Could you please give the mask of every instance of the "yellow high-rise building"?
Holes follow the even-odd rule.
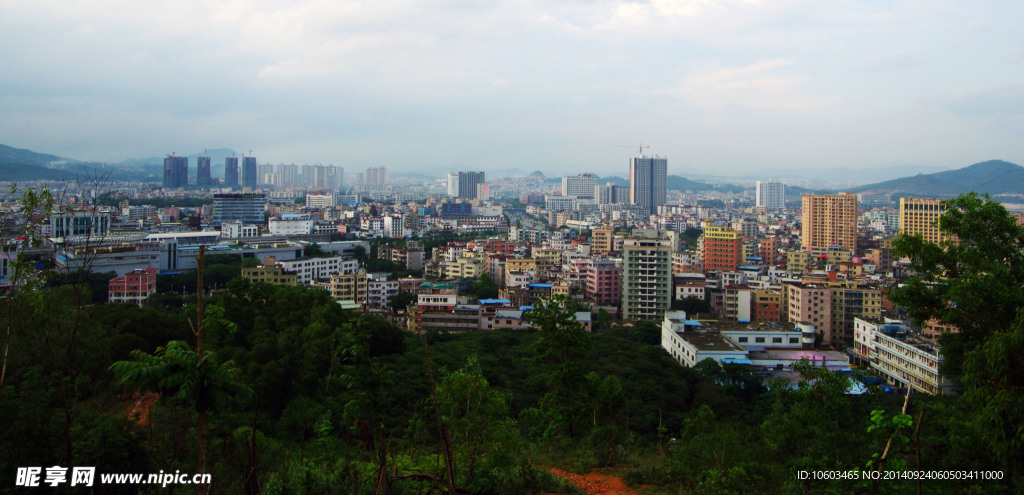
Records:
[[[939,219],[945,212],[945,207],[940,199],[930,198],[913,198],[905,197],[900,199],[899,217],[900,221],[899,233],[910,235],[921,234],[926,242],[938,243],[946,238],[940,231],[938,224]]]
[[[857,247],[857,196],[850,193],[840,193],[836,195],[826,195],[804,194],[802,198],[802,240],[801,245],[804,250],[817,250],[826,251],[831,246],[839,246],[856,253]]]

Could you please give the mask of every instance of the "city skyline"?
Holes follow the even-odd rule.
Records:
[[[1024,6],[1014,3],[829,2],[663,1],[650,2],[499,2],[485,5],[451,4],[360,5],[344,2],[277,5],[243,1],[222,5],[176,4],[140,6],[35,2],[0,4],[0,54],[6,65],[0,81],[0,131],[7,144],[82,160],[113,162],[176,150],[200,150],[211,146],[258,147],[261,163],[332,163],[352,170],[384,165],[397,174],[422,169],[543,170],[551,176],[585,172],[617,176],[641,143],[673,162],[668,174],[754,175],[765,168],[802,170],[913,165],[950,169],[990,159],[1024,163],[1024,152],[1017,144],[1024,112],[1024,37],[1016,27]]]

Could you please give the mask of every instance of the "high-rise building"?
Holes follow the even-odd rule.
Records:
[[[900,233],[910,235],[920,234],[926,242],[938,243],[947,239],[940,230],[938,224],[939,219],[945,212],[943,200],[931,198],[923,198],[901,197],[900,202],[899,217]]]
[[[266,201],[264,194],[246,193],[242,194],[214,194],[214,225],[219,226],[224,223],[237,221],[246,224],[261,224],[265,223],[264,212]]]
[[[273,164],[257,164],[257,183],[260,185],[278,185],[277,180],[275,176]]]
[[[882,303],[882,294],[880,289],[873,287],[863,286],[850,282],[841,284],[837,283],[831,288],[831,300],[832,304],[831,317],[831,344],[839,348],[854,346],[855,324],[855,318],[871,318],[876,319],[881,317]]]
[[[785,209],[786,184],[772,179],[768,181],[756,181],[756,206],[771,209]]]
[[[667,158],[651,157],[640,157],[631,159],[630,168],[630,202],[643,208],[649,216],[657,211],[657,206],[666,204],[667,196]]]
[[[197,176],[196,183],[197,187],[204,189],[212,187],[214,183],[211,176],[211,158],[208,156],[201,156],[197,158]]]
[[[382,166],[382,167],[368,167],[365,174],[365,183],[368,185],[383,185],[387,184],[387,168]]]
[[[595,186],[594,195],[594,199],[598,205],[613,204],[623,204],[629,202],[628,189],[610,182],[603,186]]]
[[[589,173],[582,173],[575,176],[562,176],[561,195],[575,197],[579,199],[594,199],[596,183],[596,176]]]
[[[292,164],[279,164],[277,167],[277,173],[280,178],[279,185],[288,186],[292,186],[298,184],[299,180],[299,170],[298,165]]]
[[[243,156],[241,172],[241,186],[255,189],[258,183],[257,162],[256,158],[252,156]]]
[[[171,189],[188,186],[188,157],[169,155],[164,159],[163,178],[163,187]]]
[[[477,194],[478,190],[477,185],[485,183],[485,172],[456,172],[448,174],[448,196],[466,199],[477,199]]]
[[[614,250],[614,228],[610,227],[603,227],[601,228],[596,228],[591,230],[592,240],[591,239],[592,252],[596,255],[606,256]]]
[[[224,187],[231,188],[238,188],[240,184],[239,177],[239,165],[237,156],[225,157],[225,176]]]
[[[635,229],[632,236],[625,238],[623,242],[622,293],[622,310],[624,318],[635,320],[659,320],[670,307],[671,301],[671,260],[672,250],[671,241],[661,231],[644,229]]]
[[[309,172],[312,176],[307,179],[307,184],[315,188],[319,188],[330,191],[335,191],[339,189],[341,184],[341,174],[343,169],[333,166],[316,165],[309,168]]]
[[[849,193],[840,193],[836,195],[826,195],[804,194],[802,198],[802,248],[806,250],[816,250],[825,251],[831,246],[839,246],[852,252],[856,252],[857,246],[857,196]]]
[[[715,271],[736,271],[742,263],[742,249],[743,235],[741,231],[731,230],[724,221],[715,221],[713,222],[704,222],[703,227],[704,231],[703,238],[703,268],[705,274]]]

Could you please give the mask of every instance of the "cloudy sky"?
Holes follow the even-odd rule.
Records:
[[[551,175],[584,171],[623,175],[641,143],[650,146],[645,152],[669,157],[669,173],[768,176],[778,169],[831,169],[918,164],[953,169],[996,157],[1024,165],[1024,2],[971,0],[870,1],[774,0],[535,0],[223,1],[0,0],[0,143],[85,160],[110,161],[224,147],[252,151],[262,163],[330,163],[355,169],[383,165],[392,170],[542,170]]]

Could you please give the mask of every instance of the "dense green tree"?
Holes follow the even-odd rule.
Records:
[[[594,318],[593,325],[593,330],[598,331],[603,331],[611,329],[612,322],[611,317],[607,310],[599,308]]]
[[[211,409],[225,406],[228,400],[234,397],[250,395],[253,391],[238,381],[239,370],[230,362],[221,363],[213,353],[199,353],[183,341],[172,341],[151,355],[141,351],[132,351],[131,361],[118,361],[109,368],[118,378],[120,384],[158,393],[191,404],[198,416],[197,425],[198,435],[197,456],[199,460],[197,473],[207,473],[205,464],[207,444],[207,415]]]
[[[484,272],[470,285],[468,292],[475,295],[480,299],[497,298],[499,290],[497,285],[492,280],[488,273]]]
[[[944,202],[945,212],[939,219],[939,228],[946,239],[938,244],[925,241],[920,235],[902,235],[893,242],[894,255],[909,258],[915,275],[892,289],[887,297],[907,310],[914,321],[924,322],[933,318],[960,328],[959,333],[943,336],[944,355],[950,372],[959,375],[965,356],[994,333],[1007,331],[1017,318],[1019,309],[1024,306],[1024,230],[1002,205],[973,192]]]
[[[693,296],[688,296],[686,298],[672,301],[671,306],[671,310],[681,310],[686,312],[688,316],[693,316],[699,313],[711,313],[712,309],[710,304],[707,300]]]
[[[396,313],[400,310],[404,310],[411,304],[418,300],[418,296],[411,292],[400,292],[391,297],[387,305]]]
[[[565,428],[571,438],[579,432],[587,412],[577,405],[585,393],[586,383],[581,361],[586,356],[590,346],[590,337],[581,325],[576,319],[569,300],[563,296],[557,296],[547,299],[541,299],[528,314],[532,326],[537,329],[538,337],[533,346],[538,358],[553,365],[553,369],[550,380],[550,390],[540,401],[541,408],[549,419],[549,431]]]
[[[998,203],[972,192],[944,202],[945,212],[939,219],[939,228],[946,238],[937,244],[924,241],[921,236],[901,236],[893,243],[896,255],[909,257],[915,275],[891,290],[889,297],[908,311],[918,323],[933,319],[958,327],[959,333],[946,333],[941,338],[945,374],[962,377],[963,403],[970,417],[965,423],[967,437],[985,447],[978,461],[1006,470],[1011,480],[1024,473],[1024,393],[1020,385],[1024,380],[1024,365],[1019,358],[1024,347],[1024,258],[1024,228]]]

